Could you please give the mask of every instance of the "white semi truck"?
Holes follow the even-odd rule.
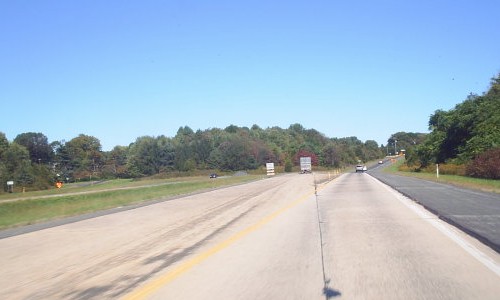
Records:
[[[300,157],[300,165],[301,173],[303,174],[307,173],[311,173],[312,172],[312,168],[311,157]]]

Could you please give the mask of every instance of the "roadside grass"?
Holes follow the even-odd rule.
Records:
[[[438,179],[435,173],[418,172],[402,171],[399,170],[399,166],[404,163],[404,159],[400,159],[400,160],[392,164],[384,169],[385,172],[393,173],[399,175],[423,179],[431,181],[444,183],[462,187],[484,191],[489,192],[500,193],[500,180],[488,179],[482,179],[470,177],[456,175],[452,175],[440,174]]]
[[[59,195],[73,193],[104,190],[109,189],[122,188],[137,187],[149,185],[156,185],[165,184],[169,182],[190,181],[196,181],[205,177],[198,176],[196,177],[188,177],[164,179],[148,179],[146,180],[142,179],[138,180],[132,179],[120,179],[92,182],[80,182],[64,184],[63,188],[59,189],[53,188],[53,189],[37,191],[32,191],[24,193],[0,194],[0,201],[4,200],[17,199],[31,197],[54,195]]]
[[[30,193],[29,198],[15,200],[18,194],[10,198],[2,197],[6,201],[0,202],[0,230],[8,228],[26,225],[108,209],[162,199],[190,193],[243,183],[263,178],[262,174],[242,176],[221,177],[216,179],[211,179],[204,177],[195,177],[178,179],[133,181],[125,180],[112,180],[101,186],[98,185],[59,190],[59,195],[54,190]],[[66,195],[63,193],[74,193],[75,191],[81,194]]]

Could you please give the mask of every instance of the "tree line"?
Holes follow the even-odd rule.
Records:
[[[471,94],[461,103],[457,104],[454,108],[447,111],[437,110],[431,115],[428,122],[430,133],[422,136],[422,139],[415,137],[419,142],[415,144],[415,147],[409,146],[406,156],[406,164],[418,170],[424,169],[435,164],[443,164],[459,166],[458,170],[462,170],[460,175],[464,175],[483,178],[500,179],[500,74],[496,77],[491,79],[489,90],[482,95]]]
[[[0,179],[6,190],[6,181],[15,181],[17,185],[33,189],[46,189],[59,180],[66,182],[82,180],[121,178],[137,178],[174,172],[186,172],[211,170],[230,171],[259,169],[268,162],[272,162],[288,171],[298,164],[301,156],[311,156],[313,165],[331,168],[339,168],[363,161],[378,159],[384,156],[384,148],[372,140],[363,142],[355,137],[339,138],[329,138],[314,129],[307,129],[299,124],[292,124],[286,129],[278,127],[262,128],[255,124],[250,128],[231,125],[223,129],[215,128],[194,131],[188,126],[180,127],[174,137],[160,136],[141,136],[128,146],[116,146],[110,151],[103,151],[99,139],[90,135],[81,134],[67,142],[63,141],[49,142],[45,134],[31,132],[19,134],[12,142],[8,141],[4,133],[0,133]]]
[[[160,136],[142,136],[128,146],[116,146],[110,151],[103,151],[98,138],[82,134],[68,141],[49,142],[45,134],[31,132],[19,134],[12,142],[8,141],[4,133],[0,132],[0,181],[6,191],[6,181],[14,181],[17,185],[33,189],[46,189],[58,181],[68,181],[116,178],[136,178],[168,173],[212,170],[229,171],[257,169],[270,161],[290,172],[302,156],[311,156],[313,165],[331,168],[340,168],[357,163],[399,153],[404,149],[406,154],[406,165],[419,171],[435,164],[462,165],[463,175],[496,179],[500,178],[500,74],[492,79],[490,89],[482,95],[470,94],[464,101],[448,111],[436,110],[429,118],[429,134],[401,132],[391,135],[385,147],[372,140],[363,142],[355,137],[329,138],[314,129],[306,129],[300,124],[293,124],[285,129],[278,127],[262,128],[255,124],[250,128],[231,125],[223,129],[215,128],[194,131],[188,126],[180,127],[174,137]]]

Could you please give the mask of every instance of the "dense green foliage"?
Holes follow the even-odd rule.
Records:
[[[414,150],[416,146],[421,144],[425,141],[427,134],[423,133],[403,132],[399,132],[394,134],[388,139],[386,149],[386,154],[389,155],[400,154],[403,152],[407,153]]]
[[[483,153],[500,147],[500,75],[492,80],[490,90],[481,96],[471,94],[462,102],[449,111],[438,110],[429,118],[429,128],[431,132],[422,144],[415,148],[415,152],[408,156],[409,164],[418,165],[422,168],[435,163],[449,163],[461,165],[474,164],[475,159],[485,160]],[[471,167],[467,170],[475,170],[467,175],[486,178],[493,178],[489,175],[497,171],[480,172],[486,168]],[[499,169],[500,164],[496,163],[492,167]],[[482,165],[478,161],[477,165]]]
[[[140,137],[128,146],[117,146],[110,151],[102,151],[100,142],[97,138],[82,134],[67,142],[62,141],[49,144],[46,137],[41,133],[21,133],[10,143],[0,132],[0,179],[4,185],[7,180],[14,180],[17,185],[33,189],[47,188],[57,180],[74,181],[108,178],[134,178],[172,172],[189,172],[195,170],[212,170],[231,171],[256,169],[263,166],[268,162],[272,162],[288,171],[299,164],[300,156],[311,156],[313,165],[334,168],[338,168],[364,161],[378,159],[384,156],[386,148],[380,148],[375,141],[362,142],[355,137],[341,138],[329,138],[314,129],[305,129],[301,124],[293,124],[287,129],[276,127],[263,129],[256,125],[250,128],[231,125],[223,129],[216,128],[194,131],[187,126],[180,127],[176,135],[172,138],[161,135],[156,137],[148,136]]]

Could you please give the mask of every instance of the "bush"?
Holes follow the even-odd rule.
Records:
[[[443,175],[453,175],[464,176],[466,173],[466,165],[447,163],[449,164],[439,164],[439,173]],[[408,172],[415,172],[434,173],[436,172],[436,168],[435,164],[429,165],[425,167],[419,166],[418,165],[414,166],[409,166],[405,164],[401,164],[398,169],[399,171]]]
[[[406,172],[419,172],[422,170],[418,167],[413,165],[401,164],[398,168],[399,171]]]
[[[489,150],[479,155],[468,164],[466,168],[466,175],[473,177],[491,179],[500,179],[500,147]]]
[[[445,175],[455,175],[464,176],[466,173],[466,167],[465,165],[449,164],[440,164],[439,167],[439,173]]]

